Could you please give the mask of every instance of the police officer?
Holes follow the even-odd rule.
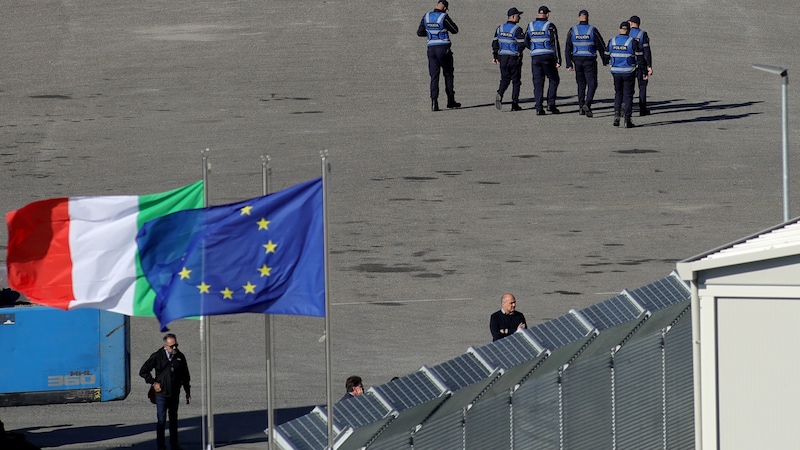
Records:
[[[519,96],[521,84],[521,72],[523,53],[525,46],[525,33],[518,23],[523,12],[514,7],[508,10],[508,21],[497,28],[492,44],[493,56],[493,63],[500,66],[501,79],[495,100],[496,109],[501,110],[503,96],[509,85],[512,84],[512,111],[519,111],[523,109],[519,106]]]
[[[545,77],[549,78],[549,85],[547,97],[548,110],[555,115],[560,113],[555,104],[557,94],[557,90],[560,80],[557,69],[561,64],[561,53],[556,26],[549,21],[550,9],[546,6],[541,6],[538,10],[536,19],[528,25],[525,39],[526,47],[530,49],[535,107],[538,115],[544,115],[543,96]]]
[[[630,128],[636,127],[631,120],[634,89],[637,67],[640,71],[645,69],[645,63],[642,52],[637,41],[633,37],[629,36],[630,26],[628,22],[621,22],[619,31],[619,35],[608,41],[607,54],[610,58],[611,72],[613,76],[615,92],[614,109],[614,126],[620,126],[620,119],[624,114],[624,128]],[[648,78],[645,73],[644,78]]]
[[[569,71],[575,71],[578,93],[579,114],[588,117],[594,117],[591,107],[598,84],[597,50],[605,47],[605,41],[600,32],[593,26],[589,24],[589,12],[584,9],[578,13],[579,23],[569,29],[566,39],[565,54],[566,66]],[[602,50],[600,54],[604,66],[608,66],[608,58]]]
[[[427,13],[423,16],[416,34],[421,37],[427,37],[427,54],[429,66],[431,107],[431,111],[439,111],[438,99],[439,93],[439,79],[440,71],[444,71],[445,89],[448,99],[447,108],[458,108],[462,104],[455,101],[454,92],[454,68],[453,55],[451,50],[450,33],[458,34],[458,27],[447,13],[449,5],[448,0],[439,0],[433,11]]]
[[[651,113],[647,107],[646,94],[649,76],[653,74],[652,62],[649,35],[639,27],[641,22],[639,16],[634,15],[628,20],[631,27],[630,36],[637,40],[642,50],[645,61],[647,66],[646,73],[647,77],[644,76],[645,72],[641,71],[637,72],[637,76],[639,88],[639,116],[646,116]]]

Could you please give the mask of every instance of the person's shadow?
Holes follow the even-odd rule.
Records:
[[[709,122],[733,120],[745,118],[762,112],[746,112],[739,114],[729,114],[721,113],[688,118],[672,118],[667,114],[683,114],[701,111],[726,111],[741,108],[746,108],[764,102],[760,101],[752,101],[737,103],[723,103],[719,100],[711,100],[696,102],[688,102],[684,99],[674,99],[659,101],[648,101],[648,108],[651,113],[648,120],[661,119],[663,114],[664,120],[652,121],[648,123],[637,124],[638,127],[662,126],[698,122]],[[575,96],[569,96],[565,97],[559,96],[557,105],[563,115],[578,115],[578,104]],[[614,98],[595,100],[592,109],[596,116],[607,117],[613,116],[613,108]],[[533,110],[533,98],[519,100],[524,110],[516,113],[523,113],[528,110]],[[459,109],[494,107],[494,102],[469,106],[463,106]],[[636,103],[638,99],[634,98],[634,118],[638,115]],[[510,102],[504,102],[505,112],[510,109]]]
[[[144,441],[125,447],[136,450],[149,450],[154,447],[155,435],[155,423],[150,423],[127,426],[122,424],[114,424],[98,426],[72,427],[67,423],[48,427],[49,431],[38,431],[37,427],[17,429],[13,431],[24,433],[28,441],[42,448],[81,444],[94,444],[122,437],[144,435]],[[263,410],[214,415],[215,446],[220,447],[233,444],[267,442],[265,430],[267,421],[267,413]],[[203,423],[200,416],[192,416],[180,419],[180,443],[187,448],[199,448]],[[276,426],[308,414],[316,405],[299,407],[275,409]]]

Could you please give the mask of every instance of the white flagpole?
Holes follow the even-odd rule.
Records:
[[[201,348],[205,351],[202,359],[203,365],[203,373],[205,377],[203,389],[204,395],[204,404],[203,411],[206,415],[206,422],[203,431],[203,447],[209,450],[214,450],[214,427],[212,401],[211,354],[211,326],[210,317],[203,315],[201,318],[200,330]],[[209,149],[206,149],[202,156],[203,166],[204,196],[204,206],[209,207],[208,182],[208,157]]]
[[[329,164],[327,158],[327,149],[320,153],[322,165],[323,197],[323,220],[324,266],[325,288],[325,323],[326,377],[327,403],[328,449],[333,450],[334,437],[333,432],[333,412],[332,389],[332,350],[331,327],[331,314],[329,297],[328,256],[328,215],[327,211],[328,181]]]
[[[268,444],[268,450],[274,450],[274,430],[275,426],[274,417],[274,382],[273,365],[272,361],[274,348],[273,343],[273,315],[268,313],[265,317],[265,349],[266,371],[267,403],[267,409],[268,413],[267,420]],[[271,194],[271,169],[269,164],[270,160],[269,155],[262,155],[262,189],[263,195]]]

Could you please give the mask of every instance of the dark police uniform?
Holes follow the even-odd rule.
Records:
[[[598,67],[596,57],[599,49],[604,49],[605,41],[599,31],[587,21],[581,21],[570,29],[566,38],[565,55],[566,67],[575,71],[578,93],[579,114],[593,117],[591,107],[598,84]],[[604,66],[608,64],[608,57],[602,51],[600,55]],[[588,13],[584,10],[579,13],[579,16],[585,15],[588,20]]]
[[[545,77],[549,78],[549,84],[547,98],[548,109],[555,114],[560,113],[555,104],[560,79],[557,68],[561,63],[561,52],[556,27],[546,18],[537,18],[528,25],[525,40],[526,46],[530,49],[532,76],[534,91],[534,101],[537,115],[544,115],[543,100]],[[538,14],[547,14],[551,11],[545,7],[541,7]]]
[[[432,111],[438,111],[439,81],[440,71],[444,71],[445,89],[448,99],[447,108],[456,108],[462,106],[454,99],[454,66],[453,55],[451,50],[450,33],[458,34],[458,27],[446,12],[448,5],[447,0],[440,0],[437,5],[443,5],[443,10],[436,9],[423,15],[416,34],[421,37],[427,37],[427,54],[429,66],[431,107]]]
[[[640,116],[645,116],[650,114],[646,100],[648,80],[643,77],[652,66],[652,59],[649,36],[645,31],[641,30],[638,26],[641,22],[639,16],[632,16],[628,22],[637,23],[637,28],[632,26],[629,35],[637,40],[642,50],[646,64],[646,68],[637,72],[637,77],[639,89],[639,112]]]
[[[512,111],[520,111],[519,98],[521,83],[521,72],[523,53],[525,46],[525,31],[516,23],[509,21],[497,28],[492,44],[494,62],[499,62],[501,76],[501,80],[497,91],[496,102],[497,109],[501,109],[502,98],[509,85],[512,84]],[[523,13],[512,7],[508,12],[508,17]]]
[[[610,58],[611,72],[613,76],[615,90],[614,113],[614,126],[620,126],[620,116],[624,115],[625,123],[625,128],[631,128],[635,126],[631,121],[633,96],[637,70],[641,70],[645,63],[641,50],[637,41],[627,34],[621,34],[608,41],[607,54]],[[630,29],[626,21],[620,25],[620,29]]]

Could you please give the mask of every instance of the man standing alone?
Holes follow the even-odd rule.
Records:
[[[511,293],[506,293],[501,296],[501,309],[490,316],[490,331],[494,341],[504,338],[512,334],[518,330],[526,328],[526,323],[525,316],[520,312],[516,310],[516,299]]]
[[[492,44],[493,54],[493,64],[500,64],[501,79],[495,100],[496,109],[501,110],[503,96],[509,85],[512,84],[512,111],[519,111],[523,109],[519,106],[519,96],[521,84],[521,76],[522,56],[525,46],[525,33],[519,25],[520,17],[523,12],[514,7],[508,10],[508,21],[497,28]]]
[[[530,50],[535,107],[538,115],[545,115],[543,101],[545,77],[549,79],[547,98],[548,110],[555,115],[560,113],[555,104],[560,77],[557,70],[561,64],[561,50],[555,25],[549,21],[550,9],[546,6],[541,6],[537,13],[537,18],[528,25],[525,39],[526,45]]]
[[[186,393],[186,400],[187,404],[191,402],[190,385],[190,375],[185,355],[178,350],[178,344],[176,336],[170,333],[163,337],[164,346],[152,354],[141,368],[139,374],[146,382],[152,386],[156,393],[157,421],[157,450],[166,450],[165,439],[165,426],[168,413],[169,423],[170,444],[171,450],[181,450],[178,437],[178,407],[180,400],[180,390],[182,386]]]
[[[567,71],[575,71],[578,92],[579,114],[590,118],[594,116],[591,107],[598,84],[598,69],[596,57],[598,49],[603,49],[605,42],[599,31],[593,26],[589,24],[589,14],[587,10],[581,10],[578,17],[580,22],[571,28],[566,37],[565,55]],[[608,57],[601,51],[601,58],[604,66],[608,65]]]
[[[454,66],[453,55],[451,50],[450,33],[458,34],[458,27],[447,13],[449,5],[448,0],[439,0],[434,10],[424,15],[417,30],[417,35],[421,37],[427,37],[427,54],[429,66],[431,107],[431,111],[439,111],[438,99],[439,93],[439,81],[440,71],[444,71],[445,89],[448,100],[446,108],[457,108],[462,105],[454,100]]]

